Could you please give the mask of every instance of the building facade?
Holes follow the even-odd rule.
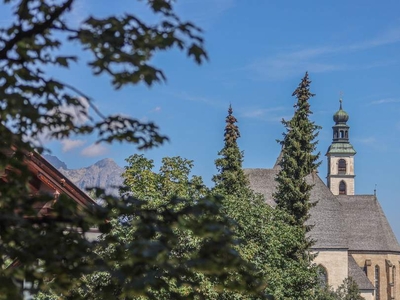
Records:
[[[316,241],[312,250],[318,254],[314,262],[321,266],[328,285],[336,288],[348,277],[353,277],[358,284],[363,297],[367,300],[389,300],[400,299],[400,246],[375,195],[356,195],[355,190],[355,158],[356,152],[350,142],[350,128],[347,123],[350,116],[342,109],[342,101],[340,101],[340,108],[334,115],[333,137],[332,142],[326,154],[328,163],[327,174],[327,185],[323,182],[317,173],[311,174],[306,179],[313,185],[310,200],[317,203],[311,210],[311,216],[308,222],[314,226],[310,233],[310,237]],[[280,168],[278,159],[273,169],[246,169],[252,189],[262,194],[270,205],[275,206],[273,196],[276,186],[275,178]]]

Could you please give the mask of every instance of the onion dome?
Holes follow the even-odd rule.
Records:
[[[349,116],[342,108],[342,101],[340,98],[340,108],[333,116],[333,120],[334,120],[336,124],[341,123],[346,123],[348,121],[349,117]]]

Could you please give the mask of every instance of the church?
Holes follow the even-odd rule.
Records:
[[[311,210],[311,216],[308,221],[313,227],[309,237],[315,241],[312,250],[318,254],[314,261],[322,269],[322,276],[326,284],[336,289],[346,277],[352,277],[357,283],[363,297],[367,300],[387,300],[400,299],[400,246],[380,205],[376,195],[355,195],[355,160],[356,152],[351,144],[348,124],[349,116],[342,108],[342,103],[340,99],[340,108],[334,115],[333,138],[326,154],[328,166],[327,171],[327,180],[326,185],[318,174],[310,174],[307,179],[313,185],[310,200],[317,203]],[[254,191],[263,194],[266,200],[273,207],[275,203],[272,196],[275,191],[276,183],[275,178],[280,168],[278,159],[272,169],[244,169],[248,175],[251,187]]]

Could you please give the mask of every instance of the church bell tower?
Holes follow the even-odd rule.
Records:
[[[334,195],[355,195],[355,188],[354,157],[356,152],[349,141],[349,127],[347,123],[349,116],[342,108],[342,99],[340,99],[340,107],[333,117],[335,124],[332,128],[333,130],[333,139],[332,143],[329,147],[326,155],[328,160],[327,183],[328,187]]]

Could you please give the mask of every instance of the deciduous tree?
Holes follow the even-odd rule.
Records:
[[[132,155],[127,160],[128,164],[123,175],[125,187],[121,192],[125,197],[129,195],[143,200],[132,204],[136,207],[136,212],[112,220],[113,229],[101,238],[106,247],[97,249],[97,253],[107,261],[115,262],[112,272],[102,272],[83,278],[81,287],[75,292],[85,299],[103,299],[105,291],[109,291],[109,297],[117,298],[132,294],[140,284],[145,286],[145,297],[159,299],[185,299],[197,297],[208,299],[217,299],[230,291],[235,291],[240,294],[262,296],[258,292],[262,282],[256,274],[253,266],[242,259],[234,248],[237,242],[232,230],[236,228],[227,216],[223,214],[217,199],[210,196],[207,199],[208,190],[203,183],[201,177],[189,175],[194,162],[179,157],[163,158],[159,172],[153,171],[154,166],[153,161],[141,155]],[[123,245],[125,255],[117,260],[118,254],[118,245]],[[127,277],[116,276],[127,268],[133,271]]]
[[[117,89],[142,82],[149,85],[166,80],[165,74],[151,63],[155,54],[176,47],[200,64],[207,58],[200,29],[190,22],[182,21],[174,11],[174,2],[166,0],[145,0],[150,11],[157,15],[157,22],[150,24],[133,13],[103,17],[90,16],[78,25],[67,21],[77,0],[3,0],[3,7],[11,6],[10,22],[2,25],[0,29],[0,132],[1,139],[0,169],[7,167],[19,171],[7,173],[7,184],[0,184],[0,279],[0,298],[16,299],[23,294],[18,283],[24,280],[32,284],[25,287],[26,291],[33,293],[51,288],[54,293],[64,298],[75,297],[69,291],[81,285],[82,276],[92,276],[96,270],[108,272],[116,283],[128,283],[124,297],[147,295],[149,286],[165,287],[166,281],[152,275],[156,271],[173,273],[188,267],[178,265],[166,255],[177,240],[172,227],[181,227],[208,238],[197,251],[198,256],[185,259],[186,264],[213,273],[224,274],[221,257],[233,259],[227,268],[239,266],[240,260],[230,248],[233,241],[226,216],[212,216],[219,211],[218,205],[212,198],[199,200],[189,206],[183,205],[183,201],[176,199],[168,205],[161,205],[157,210],[147,207],[147,201],[125,196],[123,200],[97,193],[103,200],[104,206],[95,206],[84,212],[62,194],[53,209],[54,218],[37,220],[32,204],[38,201],[51,201],[51,196],[31,196],[28,183],[32,178],[23,161],[29,151],[44,151],[39,142],[42,136],[58,139],[90,134],[97,135],[97,142],[127,142],[144,149],[160,145],[167,139],[155,124],[120,115],[107,115],[98,110],[89,93],[57,78],[57,69],[67,69],[74,63],[86,64],[93,74],[108,77],[112,86]],[[99,241],[89,243],[84,236],[91,226],[97,226],[102,233],[109,233],[113,225],[105,220],[118,220],[125,215],[136,215],[134,227],[140,238],[131,244],[116,246],[112,261],[105,260],[94,251],[114,241],[112,234]],[[78,58],[73,49],[69,54],[67,45],[80,45],[87,54]],[[104,293],[103,300],[110,294],[110,290],[99,288],[98,293]],[[20,267],[11,267],[10,262],[18,262]],[[127,259],[126,251],[134,253]],[[170,283],[181,283],[171,279]],[[210,257],[205,261],[199,258]]]

